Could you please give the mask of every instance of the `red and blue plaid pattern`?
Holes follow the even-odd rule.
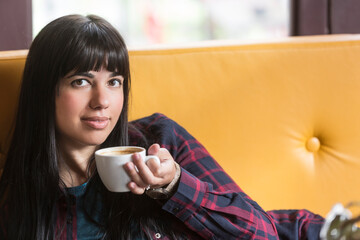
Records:
[[[261,240],[284,239],[294,240],[301,239],[319,239],[319,233],[324,220],[322,217],[305,210],[282,210],[265,212],[261,207],[241,190],[210,155],[203,146],[178,124],[161,114],[156,114],[131,122],[146,138],[151,143],[158,143],[169,151],[175,160],[180,164],[182,171],[179,185],[175,194],[163,204],[162,209],[170,213],[168,220],[174,228],[181,232],[190,239],[257,239]],[[59,203],[58,207],[57,232],[61,234],[60,239],[78,239],[77,232],[82,230],[77,228],[77,218],[76,201],[70,208]],[[142,136],[135,131],[130,131],[130,144],[135,145],[142,141]],[[0,239],[6,239],[6,230],[4,226],[5,216],[0,216]],[[153,232],[153,239],[170,239],[168,236]]]
[[[182,173],[177,191],[163,206],[164,210],[170,213],[184,223],[188,229],[198,234],[198,238],[211,239],[318,239],[320,230],[323,223],[323,218],[304,210],[293,210],[265,212],[260,206],[242,191],[211,156],[204,147],[183,128],[173,121],[161,114],[156,114],[136,121],[132,123],[154,142],[169,150],[174,159],[182,166]]]

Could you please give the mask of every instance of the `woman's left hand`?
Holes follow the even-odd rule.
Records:
[[[154,159],[149,159],[146,163],[142,160],[140,155],[137,153],[133,154],[132,158],[133,162],[128,162],[124,167],[131,180],[127,185],[132,193],[137,194],[143,194],[146,188],[150,186],[152,188],[158,188],[164,186],[168,184],[172,181],[175,176],[176,170],[175,163],[173,158],[166,148],[160,148],[160,144],[152,144],[148,150],[148,154],[157,156],[160,160],[160,164]],[[138,170],[136,172],[135,165]]]

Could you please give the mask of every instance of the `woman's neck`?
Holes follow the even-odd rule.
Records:
[[[98,146],[90,146],[76,147],[68,145],[60,145],[59,148],[59,174],[61,179],[67,187],[71,187],[78,186],[86,182],[93,171],[93,169],[89,169],[89,162],[93,157],[94,153]]]

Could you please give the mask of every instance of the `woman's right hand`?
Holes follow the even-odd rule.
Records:
[[[145,163],[141,158],[140,154],[136,153],[132,156],[133,161],[126,164],[124,167],[131,180],[128,184],[129,190],[135,194],[143,194],[147,187],[154,188],[158,188],[167,185],[174,179],[176,172],[175,162],[168,150],[164,148],[160,148],[160,144],[152,144],[148,150],[149,155],[153,155],[157,156],[160,160],[160,164],[154,159],[150,159]],[[138,170],[136,172],[135,165]]]

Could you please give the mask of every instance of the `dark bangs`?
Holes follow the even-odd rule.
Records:
[[[62,63],[60,67],[61,71],[60,75],[63,77],[71,71],[82,72],[87,72],[93,70],[98,71],[103,67],[112,72],[116,72],[123,76],[127,83],[129,76],[129,70],[128,53],[124,41],[117,31],[107,22],[95,16],[86,16],[86,21],[82,22],[82,26],[73,28],[78,31],[69,35],[74,37],[71,38],[63,51]]]

